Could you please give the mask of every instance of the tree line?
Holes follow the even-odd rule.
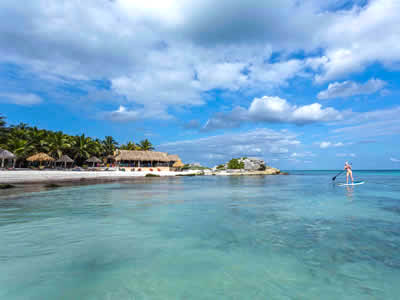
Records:
[[[74,136],[66,134],[61,131],[52,131],[29,126],[24,123],[7,126],[4,116],[0,116],[0,148],[7,150],[15,154],[17,158],[17,165],[20,166],[25,163],[26,158],[37,153],[44,152],[57,159],[63,155],[67,155],[74,159],[78,165],[82,165],[86,160],[92,156],[103,157],[114,154],[117,149],[126,150],[153,150],[155,149],[151,142],[147,139],[142,140],[137,144],[132,141],[121,145],[111,136],[106,136],[103,140],[89,137],[84,134]]]

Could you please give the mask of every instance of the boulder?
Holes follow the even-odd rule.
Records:
[[[244,169],[250,171],[264,170],[266,169],[266,165],[264,161],[262,159],[254,157],[249,157],[245,158],[240,158],[239,161],[244,163]]]

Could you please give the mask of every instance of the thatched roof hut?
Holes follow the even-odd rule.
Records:
[[[7,150],[1,149],[0,150],[0,159],[13,159],[17,157],[14,154]]]
[[[16,156],[8,150],[0,149],[1,168],[4,168],[4,161],[7,160],[13,160],[13,166],[15,163]]]
[[[56,161],[57,162],[68,163],[72,163],[75,161],[72,159],[67,155],[63,155],[61,158]]]
[[[98,158],[94,156],[90,157],[87,161],[86,159],[86,162],[98,163],[101,163],[101,160]]]
[[[67,155],[63,155],[61,158],[56,161],[56,163],[63,163],[65,168],[67,167],[67,163],[74,163],[74,160],[72,159]]]
[[[168,157],[167,153],[154,151],[148,151],[128,150],[119,150],[117,155],[115,158],[116,161],[150,161],[165,162],[169,162],[170,160]]]
[[[46,161],[54,161],[54,158],[44,153],[39,153],[34,155],[33,155],[27,158],[27,162],[28,161],[32,162],[37,161],[41,162]]]
[[[183,162],[179,159],[179,160],[174,163],[172,167],[175,168],[179,168],[177,169],[182,168],[184,167],[184,166]]]
[[[180,161],[180,157],[178,155],[172,154],[167,156],[169,157],[168,158],[170,162],[176,162]]]

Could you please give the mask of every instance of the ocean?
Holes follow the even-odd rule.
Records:
[[[354,171],[355,180],[366,180],[364,185],[349,187],[336,186],[331,179],[339,171],[292,171],[290,176],[269,176],[239,177],[207,176],[163,178],[138,178],[128,182],[63,187],[0,197],[0,299],[259,299],[398,299],[400,294],[400,171]],[[344,182],[346,176],[340,175],[334,183]]]

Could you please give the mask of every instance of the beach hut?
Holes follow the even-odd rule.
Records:
[[[151,151],[129,150],[119,150],[115,158],[116,162],[118,163],[119,167],[135,168],[139,168],[144,170],[146,168],[168,169],[169,167],[169,161],[168,154],[163,152]]]
[[[27,158],[27,161],[32,162],[39,162],[40,164],[40,166],[42,166],[42,162],[52,162],[56,160],[47,154],[43,153],[38,153],[36,154],[31,156]]]
[[[56,163],[62,163],[64,164],[64,168],[67,168],[67,164],[69,163],[73,164],[71,163],[74,163],[74,160],[72,159],[67,155],[63,155],[61,158],[56,161]]]
[[[184,166],[183,162],[179,159],[179,160],[174,163],[172,167],[176,170],[181,170]]]
[[[16,156],[8,150],[0,149],[1,169],[2,168],[4,168],[4,164],[5,160],[12,160],[13,164],[13,168],[15,165]]]
[[[95,165],[95,163],[101,163],[101,160],[98,158],[94,156],[93,156],[87,160],[85,161],[93,164],[92,166],[94,167]]]

